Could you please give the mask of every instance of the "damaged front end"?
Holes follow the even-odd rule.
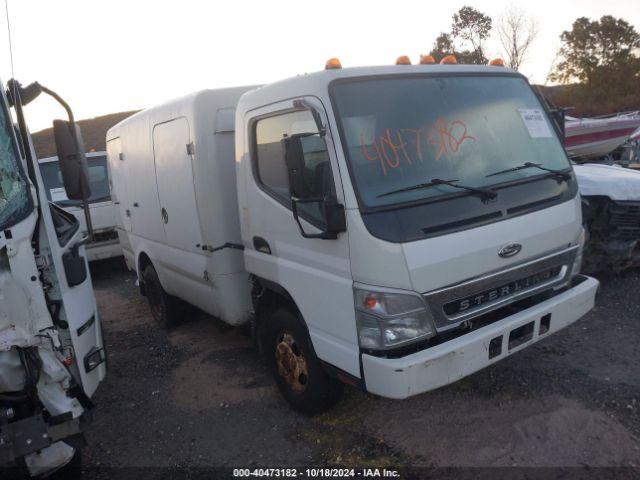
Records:
[[[88,421],[92,405],[67,368],[68,354],[61,344],[57,330],[51,323],[50,317],[30,291],[29,287],[13,277],[7,261],[6,249],[0,253],[0,466],[26,468],[31,476],[49,473],[64,466],[71,461],[76,450],[84,445],[83,424]]]
[[[582,196],[583,221],[587,234],[583,260],[583,272],[587,274],[593,274],[606,271],[614,273],[618,273],[627,269],[640,266],[640,201],[616,201],[604,196]]]

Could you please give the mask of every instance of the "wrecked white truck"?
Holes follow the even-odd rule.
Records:
[[[55,120],[54,131],[66,192],[69,198],[86,200],[89,194],[82,140],[70,109],[58,95],[36,83],[24,88],[10,80],[7,91],[1,84],[0,115],[0,469],[33,475],[46,475],[69,466],[78,467],[80,449],[84,443],[83,430],[90,417],[92,406],[90,398],[105,375],[106,369],[102,332],[83,244],[88,239],[82,235],[77,219],[46,199],[43,184],[22,107],[43,92],[55,97],[67,110],[69,121]],[[9,109],[13,109],[17,123],[13,119]]]
[[[614,273],[618,273],[629,268],[640,266],[640,172],[630,169],[602,164],[591,163],[573,165],[582,199],[583,222],[586,232],[586,239],[583,260],[583,272],[590,274],[607,271]]]

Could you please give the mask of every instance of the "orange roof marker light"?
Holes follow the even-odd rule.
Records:
[[[502,58],[494,58],[496,59],[492,59],[489,63],[490,66],[504,67],[505,66],[504,61]]]
[[[431,55],[420,55],[420,64],[424,65],[429,64],[435,64],[435,58]]]
[[[445,64],[449,65],[452,64],[456,64],[458,63],[456,57],[453,55],[447,55],[441,59],[440,64]]]
[[[411,65],[411,61],[408,56],[404,55],[400,56],[396,59],[396,65]]]
[[[325,70],[337,69],[341,69],[342,67],[340,62],[337,58],[333,57],[335,58],[331,58],[326,62],[325,66]]]

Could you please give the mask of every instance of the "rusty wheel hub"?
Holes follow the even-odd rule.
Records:
[[[291,387],[294,391],[301,391],[305,389],[308,381],[308,372],[307,363],[294,337],[289,332],[284,332],[279,337],[275,353],[279,375],[281,375]]]

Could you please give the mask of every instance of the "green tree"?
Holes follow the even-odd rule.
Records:
[[[490,17],[477,10],[472,7],[464,6],[457,12],[453,16],[451,36],[460,41],[466,49],[461,51],[467,59],[466,63],[484,64],[488,62],[484,52],[484,43],[489,37],[492,27],[492,21]]]
[[[455,54],[456,50],[452,39],[450,34],[442,32],[436,39],[430,53],[435,59],[439,60],[445,56],[451,54]]]
[[[562,46],[560,52],[562,59],[551,76],[551,80],[563,83],[573,82],[577,81],[593,88],[602,87],[620,82],[624,85],[637,80],[640,73],[640,58],[636,55],[640,45],[640,36],[633,26],[623,19],[618,19],[611,16],[603,16],[598,20],[592,21],[585,17],[578,18],[573,24],[571,31],[564,31],[561,35]]]

